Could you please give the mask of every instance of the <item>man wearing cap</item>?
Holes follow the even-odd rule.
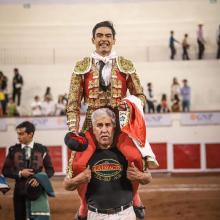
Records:
[[[35,126],[29,121],[24,121],[16,127],[17,134],[19,143],[14,145],[9,148],[9,152],[4,163],[3,167],[2,172],[4,176],[10,178],[15,179],[15,184],[13,200],[14,204],[14,212],[15,220],[26,220],[26,198],[25,186],[27,182],[33,187],[38,187],[39,183],[35,178],[31,178],[35,174],[40,173],[44,169],[48,177],[53,177],[54,171],[50,157],[47,148],[41,144],[34,142],[33,138],[35,130]]]
[[[115,134],[116,122],[115,114],[109,108],[102,108],[93,112],[91,117],[92,123],[92,133],[86,133],[86,137],[90,140],[89,142],[96,151],[87,159],[87,168],[76,173],[73,178],[66,177],[64,180],[64,185],[66,190],[81,190],[81,196],[83,195],[83,189],[88,207],[88,220],[105,220],[110,219],[131,220],[135,220],[136,218],[132,204],[134,185],[138,183],[145,184],[149,183],[151,180],[151,173],[147,170],[143,171],[143,168],[138,159],[133,158],[133,161],[127,159],[123,154],[123,149],[120,148],[121,142],[125,142],[125,139],[121,139]],[[138,150],[127,140],[127,147],[133,152]],[[75,155],[75,160],[80,160],[84,152],[77,152]]]

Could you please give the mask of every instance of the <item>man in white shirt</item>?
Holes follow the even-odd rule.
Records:
[[[51,116],[55,115],[55,103],[52,101],[51,96],[47,95],[45,98],[45,100],[42,104],[42,114],[45,116]]]
[[[35,116],[41,116],[42,114],[42,104],[40,100],[39,96],[35,96],[34,99],[34,100],[31,104],[32,115]]]

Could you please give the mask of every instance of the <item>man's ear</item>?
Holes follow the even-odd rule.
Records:
[[[94,45],[94,43],[95,39],[93,37],[91,40]]]

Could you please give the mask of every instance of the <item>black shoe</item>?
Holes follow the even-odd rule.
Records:
[[[87,217],[81,217],[78,212],[77,212],[74,218],[74,220],[87,220]]]
[[[136,217],[140,219],[144,219],[145,215],[145,208],[142,204],[141,206],[133,206],[133,207]]]

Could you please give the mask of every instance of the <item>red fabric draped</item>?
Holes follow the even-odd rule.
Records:
[[[121,129],[121,131],[127,134],[131,137],[137,140],[141,145],[143,147],[145,146],[146,138],[146,127],[143,115],[142,114],[135,104],[126,99],[126,102],[130,109],[131,110],[130,113],[129,123],[128,123],[124,126]]]

